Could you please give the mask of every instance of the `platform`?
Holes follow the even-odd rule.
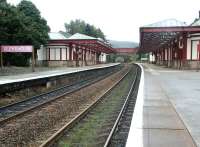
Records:
[[[134,112],[130,130],[127,142],[126,147],[188,147],[200,147],[200,80],[200,72],[194,71],[187,71],[175,70],[167,68],[164,68],[150,64],[143,64],[144,75],[142,75],[138,96]]]
[[[89,70],[103,68],[114,66],[120,64],[118,63],[111,63],[107,64],[100,64],[91,66],[75,67],[68,67],[56,68],[55,70],[47,71],[41,71],[31,73],[23,74],[14,75],[8,76],[0,76],[0,85],[12,83],[24,81],[33,80],[43,78],[57,76],[64,75],[72,73],[84,71]]]

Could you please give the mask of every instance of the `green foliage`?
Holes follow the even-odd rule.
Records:
[[[36,7],[32,2],[26,0],[22,0],[17,7],[17,9],[25,15],[24,19],[23,20],[24,24],[29,28],[27,28],[25,33],[28,35],[27,43],[30,43],[34,45],[34,48],[39,48],[41,44],[46,44],[49,38],[48,37],[48,33],[50,30],[49,26],[47,25],[47,21],[43,18],[40,16],[40,12],[39,11]]]
[[[149,58],[149,54],[147,53],[140,53],[138,59],[139,60],[148,60]]]
[[[101,38],[105,40],[105,36],[103,32],[102,33],[101,29],[97,28],[94,26],[89,24],[84,21],[78,19],[74,21],[70,21],[69,25],[68,23],[65,23],[65,26],[66,32],[72,34],[72,35],[76,33],[80,33],[94,37],[99,38]]]
[[[6,0],[0,0],[0,45],[33,45],[35,49],[35,50],[39,48],[41,44],[46,44],[48,40],[48,33],[50,30],[49,26],[47,24],[46,20],[40,16],[40,12],[32,2],[24,0],[21,1],[17,7],[11,5],[6,2]],[[27,65],[25,64],[28,63],[29,55],[24,54],[24,58],[23,55],[17,54],[10,55],[5,53],[4,62],[8,63],[8,62],[14,65],[20,65],[18,62],[21,61],[21,65]]]
[[[115,62],[118,62],[123,63],[124,62],[124,58],[120,56],[118,57],[116,57]]]
[[[0,3],[6,3],[8,1],[4,0],[0,0]]]
[[[143,58],[148,58],[148,54],[147,54],[144,53],[140,55],[142,59]]]
[[[15,54],[11,53],[4,53],[4,62],[5,60],[7,65],[23,66],[27,66],[29,65],[29,61],[31,57],[31,54],[25,53],[19,53]]]

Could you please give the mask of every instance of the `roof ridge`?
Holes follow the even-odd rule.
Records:
[[[59,32],[49,32],[48,34],[50,39],[67,39],[67,37],[66,37],[62,34]]]
[[[67,39],[96,39],[98,38],[94,37],[84,34],[80,33],[76,33],[74,34],[70,37]]]
[[[159,21],[158,21],[154,23],[149,24],[142,27],[163,27],[178,26],[187,26],[186,22],[178,20],[175,18],[168,18],[170,19],[166,19]]]

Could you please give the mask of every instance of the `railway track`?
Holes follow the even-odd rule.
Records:
[[[136,101],[138,89],[138,87],[140,80],[140,68],[138,68],[136,72],[136,74],[130,90],[128,95],[123,106],[113,127],[104,145],[104,147],[124,147],[126,144],[130,127],[133,114]]]
[[[91,146],[103,146],[107,147],[107,146],[111,145],[117,141],[122,142],[121,138],[118,140],[116,139],[117,133],[121,133],[120,135],[124,133],[128,134],[129,128],[127,128],[130,124],[136,98],[138,80],[139,72],[138,68],[135,64],[126,74],[109,89],[104,93],[94,102],[68,123],[66,124],[58,131],[45,141],[42,143],[40,147],[55,146],[64,146],[62,145],[71,146],[78,146],[82,145]],[[128,118],[124,117],[128,114]]]
[[[107,77],[113,73],[115,72],[113,71],[108,73],[107,73],[98,77],[95,77],[70,85],[63,86],[54,90],[35,96],[26,99],[22,101],[18,102],[2,107],[0,107],[0,125],[2,125],[11,120],[30,111],[31,111],[46,104],[54,101],[67,94],[80,90],[80,89],[93,84],[94,83],[99,81]]]

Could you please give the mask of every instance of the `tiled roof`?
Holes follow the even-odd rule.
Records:
[[[69,33],[62,31],[60,31],[58,32],[67,38],[71,37],[72,35]]]
[[[175,19],[167,19],[162,21],[161,21],[147,25],[143,26],[144,27],[172,27],[175,26],[173,27],[178,26],[187,26],[186,22],[179,21]]]
[[[52,32],[48,33],[50,40],[54,40],[67,39],[65,36],[60,33],[55,32]]]
[[[69,39],[81,39],[79,40],[84,39],[90,40],[97,39],[97,38],[86,35],[78,33],[75,34],[68,38]]]

